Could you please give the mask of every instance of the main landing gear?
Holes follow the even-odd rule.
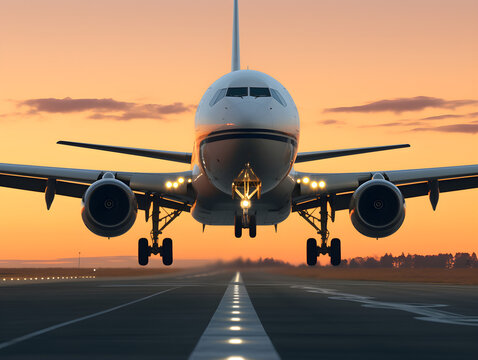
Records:
[[[320,199],[320,203],[319,207],[320,211],[320,218],[316,217],[312,214],[316,211],[309,212],[306,210],[299,210],[298,214],[308,222],[317,232],[321,237],[321,243],[319,247],[317,244],[317,240],[314,238],[307,239],[306,252],[307,265],[311,266],[316,265],[318,256],[327,254],[330,256],[331,264],[334,266],[338,266],[341,262],[341,243],[339,238],[333,238],[330,242],[330,246],[326,245],[329,237],[329,232],[327,228],[328,218],[327,199],[326,195],[322,195]],[[331,220],[334,221],[335,215],[334,211],[332,210]]]
[[[162,245],[159,247],[158,240],[159,236],[165,228],[181,214],[182,210],[175,210],[169,213],[165,210],[166,215],[160,218],[159,195],[153,195],[152,204],[152,213],[151,215],[153,226],[151,233],[152,245],[150,246],[148,241],[145,237],[138,240],[138,264],[144,266],[148,264],[150,255],[160,255],[162,258],[163,264],[167,266],[171,265],[173,262],[173,246],[171,238],[166,238],[162,241]],[[164,222],[163,226],[159,228],[160,222]]]

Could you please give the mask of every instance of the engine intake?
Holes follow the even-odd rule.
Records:
[[[349,209],[351,220],[357,231],[366,236],[374,238],[379,238],[391,235],[397,231],[403,223],[405,216],[405,200],[400,190],[392,183],[383,179],[375,178],[366,182],[357,188],[352,197]]]
[[[137,205],[136,196],[128,186],[122,182],[111,177],[104,176],[104,178],[95,182],[88,188],[83,197],[82,204],[82,219],[88,229],[97,235],[107,237],[119,236],[127,232],[133,225],[136,219],[137,213]]]

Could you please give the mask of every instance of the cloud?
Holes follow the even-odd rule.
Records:
[[[344,125],[346,122],[342,120],[328,119],[324,120],[321,120],[317,121],[317,124],[324,125]]]
[[[437,120],[448,119],[467,118],[471,118],[478,117],[478,112],[473,112],[475,113],[461,114],[445,114],[436,116],[426,117],[419,120]]]
[[[119,101],[112,99],[74,99],[68,97],[61,99],[53,98],[31,99],[22,101],[18,103],[19,107],[29,107],[28,114],[51,113],[64,113],[87,112],[93,112],[87,117],[91,119],[108,119],[121,120],[146,119],[163,119],[167,115],[184,113],[191,111],[194,107],[180,102],[165,105],[159,104],[147,104]]]
[[[423,123],[419,121],[412,121],[412,122],[405,120],[402,121],[392,122],[376,124],[368,125],[362,127],[397,127],[414,126],[423,125]]]
[[[431,131],[451,133],[463,133],[474,134],[478,133],[478,123],[476,123],[471,124],[457,124],[447,125],[435,127],[428,127],[416,128],[412,130],[414,131]]]
[[[324,110],[327,112],[358,112],[362,113],[392,111],[390,112],[400,113],[406,111],[419,111],[428,108],[437,108],[454,109],[457,107],[468,105],[477,104],[478,100],[472,100],[468,99],[460,100],[447,100],[439,98],[423,96],[416,96],[418,97],[390,99],[381,100],[362,105],[356,106],[329,108]]]

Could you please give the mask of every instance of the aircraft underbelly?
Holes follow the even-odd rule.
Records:
[[[191,210],[191,213],[194,219],[203,224],[210,225],[234,225],[234,216],[243,213],[238,199],[232,199],[232,195],[227,195],[213,186],[203,174],[197,178],[194,183],[197,193],[197,199]],[[257,225],[272,225],[277,224],[283,221],[289,216],[291,209],[291,196],[292,190],[295,185],[295,181],[288,176],[280,182],[278,186],[263,196],[259,199],[253,199],[249,214],[256,216]]]

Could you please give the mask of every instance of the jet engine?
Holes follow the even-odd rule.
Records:
[[[113,174],[107,174],[102,179],[95,182],[86,190],[82,200],[82,219],[88,229],[97,235],[107,237],[119,236],[127,232],[133,225],[136,219],[137,213],[137,204],[136,197],[129,186],[114,178]]]
[[[350,217],[353,224],[357,231],[366,236],[374,238],[379,238],[391,235],[397,231],[403,223],[405,216],[405,201],[403,195],[397,186],[386,180],[379,173],[371,180],[366,182],[357,188],[351,199],[349,210]]]

